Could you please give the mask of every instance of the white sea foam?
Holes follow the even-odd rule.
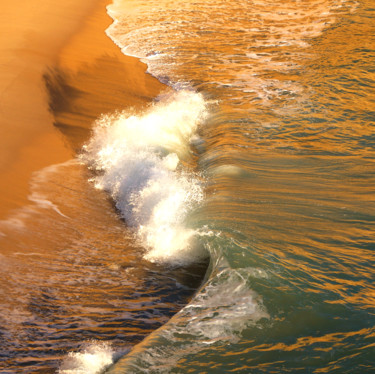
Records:
[[[231,269],[225,259],[218,259],[216,266],[217,271],[213,274],[204,286],[191,302],[178,313],[163,327],[154,333],[154,339],[147,339],[135,350],[121,360],[121,372],[134,372],[136,368],[145,373],[168,373],[188,355],[192,356],[205,350],[207,346],[214,345],[219,342],[222,346],[226,346],[222,343],[233,344],[239,341],[245,330],[249,328],[261,328],[262,320],[271,318],[263,304],[261,296],[251,289],[251,278],[262,278],[266,276],[263,272],[253,268]],[[115,364],[113,371],[109,370],[108,373],[117,373],[117,369]]]
[[[84,345],[79,352],[70,352],[65,359],[64,359],[58,372],[60,374],[95,374],[99,373],[112,364],[118,356],[109,344],[105,342],[96,342],[92,341]]]
[[[30,192],[28,196],[28,199],[31,203],[16,209],[5,219],[0,221],[0,236],[7,236],[7,232],[16,230],[19,231],[27,229],[27,225],[26,223],[30,218],[37,214],[44,214],[46,210],[51,210],[63,217],[69,219],[69,217],[64,214],[57,205],[48,198],[46,190],[46,186],[49,183],[51,176],[59,172],[63,168],[70,165],[74,165],[78,161],[74,160],[70,160],[63,163],[51,165],[34,172],[32,175],[30,182]]]
[[[134,228],[138,239],[147,251],[145,258],[151,261],[159,262],[184,263],[192,261],[203,255],[195,242],[195,231],[187,227],[186,221],[189,211],[203,199],[203,191],[199,177],[183,169],[180,165],[180,160],[189,158],[190,150],[189,143],[199,124],[206,117],[206,104],[201,94],[185,90],[161,98],[144,113],[138,116],[126,112],[104,116],[97,122],[92,139],[84,148],[85,152],[81,158],[100,174],[94,178],[95,186],[109,192],[121,214],[128,224]]]
[[[263,318],[269,319],[269,315],[265,308],[259,295],[249,287],[249,278],[250,274],[247,269],[239,269],[237,270],[227,267],[211,278],[202,290],[196,296],[189,305],[179,313],[188,320],[188,328],[184,327],[187,331],[203,341],[207,344],[211,344],[218,340],[226,340],[233,341],[237,340],[241,331],[247,327],[256,323]]]

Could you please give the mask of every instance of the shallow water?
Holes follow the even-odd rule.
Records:
[[[6,221],[1,222],[2,232],[2,248],[10,250],[8,254],[2,256],[1,267],[1,299],[2,341],[1,368],[10,372],[55,372],[68,352],[89,347],[97,354],[104,343],[108,352],[106,357],[111,363],[112,355],[128,351],[130,347],[156,328],[165,323],[186,301],[200,282],[199,273],[203,272],[198,265],[168,271],[162,266],[143,261],[140,255],[142,248],[135,244],[131,233],[117,215],[111,202],[103,195],[89,186],[87,180],[89,175],[85,167],[74,161],[41,170],[33,179],[30,205],[19,211]],[[69,357],[65,366],[69,366]]]
[[[374,365],[374,231],[375,227],[374,106],[375,13],[369,1],[277,1],[271,5],[263,1],[116,1],[107,10],[115,22],[106,32],[125,54],[135,55],[147,63],[151,74],[174,88],[175,92],[162,95],[148,109],[112,113],[95,120],[94,133],[78,160],[48,168],[34,174],[29,205],[1,223],[2,257],[2,364],[16,372],[25,367],[48,371],[97,373],[117,360],[108,373],[217,373],[237,372],[370,373]],[[38,234],[41,227],[49,227],[48,233]],[[202,284],[208,260],[210,264]]]

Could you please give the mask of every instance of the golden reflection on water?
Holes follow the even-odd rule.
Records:
[[[311,348],[313,355],[343,347],[351,339],[375,337],[372,328],[325,333],[328,323],[335,323],[335,314],[324,318],[310,310],[306,300],[295,300],[295,314],[288,316],[283,311],[301,294],[319,302],[332,313],[347,308],[365,312],[375,306],[375,288],[372,275],[375,198],[371,186],[375,186],[373,137],[375,96],[369,86],[375,79],[369,50],[373,48],[369,36],[375,34],[374,24],[369,22],[360,32],[347,15],[358,7],[355,1],[314,0],[309,2],[278,1],[271,4],[255,0],[249,13],[240,12],[247,3],[239,0],[234,8],[227,8],[224,1],[208,1],[202,4],[177,0],[172,2],[139,1],[129,11],[125,29],[141,23],[145,28],[129,36],[148,52],[155,51],[153,64],[162,67],[165,80],[187,80],[214,100],[212,120],[199,130],[206,147],[199,155],[197,168],[207,174],[207,200],[196,215],[219,230],[228,230],[236,251],[226,252],[228,264],[234,268],[250,266],[257,260],[279,283],[274,287],[281,296],[276,302],[274,343],[257,344],[252,336],[246,343],[253,346],[226,355],[245,355],[251,352],[300,351]],[[0,240],[13,256],[0,264],[4,270],[12,269],[9,279],[2,279],[3,302],[1,316],[11,316],[2,325],[14,325],[12,341],[25,337],[27,344],[42,341],[48,349],[48,337],[61,339],[69,347],[82,341],[82,330],[86,337],[97,336],[122,340],[131,338],[135,343],[161,324],[187,300],[192,289],[181,297],[169,297],[176,286],[175,279],[191,287],[193,274],[176,271],[169,287],[165,278],[160,281],[165,289],[158,289],[158,278],[164,271],[139,259],[141,250],[133,241],[132,235],[116,214],[112,204],[98,191],[91,190],[87,183],[89,176],[79,165],[68,165],[65,171],[43,186],[43,193],[51,186],[47,200],[57,204],[58,210],[43,208],[43,199],[2,223],[4,235]],[[57,124],[73,148],[78,148],[87,136],[90,122],[104,110],[115,110],[127,99],[140,106],[161,88],[156,84],[147,94],[139,89],[117,58],[102,56],[93,63],[68,71],[56,70],[44,76],[52,98],[50,104]],[[112,99],[111,90],[127,83],[131,88]],[[301,327],[305,322],[323,330],[314,336]],[[128,6],[129,2],[122,0],[110,8],[114,11]],[[109,77],[99,89],[95,78],[101,74]],[[314,372],[327,372],[336,367],[334,361],[331,366],[319,369]],[[37,229],[42,226],[49,228],[40,235]],[[37,329],[48,334],[40,338]],[[258,368],[270,365],[259,363]],[[295,330],[287,331],[295,323]]]
[[[375,330],[367,328],[356,331],[351,331],[343,333],[333,333],[315,337],[311,336],[306,337],[298,338],[295,343],[287,345],[288,344],[280,343],[271,346],[265,345],[257,346],[253,348],[262,351],[272,351],[277,350],[288,351],[299,350],[304,347],[313,346],[315,350],[319,351],[323,351],[326,349],[320,345],[323,343],[327,344],[327,349],[331,349],[332,345],[337,346],[344,345],[346,339],[359,336],[368,337],[374,336]],[[318,345],[315,348],[314,345]]]
[[[250,256],[253,251],[260,256],[271,254],[276,257],[283,268],[294,274],[293,279],[288,276],[285,280],[303,291],[321,295],[327,303],[349,305],[365,310],[374,308],[375,289],[372,282],[373,276],[370,264],[374,262],[372,246],[374,231],[372,214],[374,205],[374,196],[368,186],[374,185],[374,177],[371,173],[362,179],[348,179],[345,174],[354,169],[357,175],[372,167],[372,163],[362,166],[357,158],[341,160],[342,169],[338,169],[337,159],[304,158],[278,154],[270,155],[254,153],[245,161],[239,151],[229,156],[215,159],[216,164],[212,171],[213,178],[208,189],[208,201],[203,213],[219,227],[227,227],[226,221],[231,220],[231,225],[247,235],[250,244],[245,242],[241,244]],[[217,167],[217,163],[222,163],[223,167]],[[207,165],[213,165],[211,159]]]
[[[127,0],[120,0],[110,9],[124,15],[111,33],[127,52],[144,57],[153,73],[168,83],[191,84],[213,100],[211,118],[199,131],[206,144],[198,159],[198,169],[207,174],[207,199],[197,216],[220,233],[223,239],[223,257],[233,269],[265,269],[267,281],[251,278],[251,286],[260,293],[272,319],[261,331],[250,328],[240,334],[238,345],[207,348],[186,360],[181,359],[179,368],[229,368],[250,373],[252,369],[278,373],[284,368],[325,372],[345,367],[345,358],[352,364],[362,348],[368,353],[364,338],[373,337],[373,328],[361,328],[369,322],[363,320],[374,308],[374,286],[372,268],[375,261],[373,250],[375,200],[372,188],[375,184],[373,135],[374,129],[374,45],[375,26],[370,2],[316,0],[307,2],[297,1],[238,1],[234,4],[222,1],[187,2],[178,0],[173,2],[143,1],[126,18]],[[221,356],[231,357],[227,363]]]
[[[130,347],[142,340],[145,336],[164,323],[185,304],[201,280],[207,264],[199,264],[185,268],[169,269],[167,273],[165,267],[142,260],[142,248],[136,244],[131,232],[117,214],[113,206],[104,193],[89,186],[89,174],[84,166],[69,162],[40,172],[35,179],[32,191],[38,198],[35,203],[15,212],[8,220],[1,223],[3,234],[0,238],[1,247],[9,250],[7,257],[1,256],[0,268],[1,294],[0,317],[3,327],[2,351],[7,353],[7,366],[13,368],[23,362],[31,369],[53,371],[67,352],[78,348],[84,341],[92,339],[113,340],[118,348]],[[13,354],[14,349],[18,352],[16,358]],[[53,202],[55,209],[47,202]]]

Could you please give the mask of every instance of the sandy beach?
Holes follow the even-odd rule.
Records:
[[[73,157],[87,138],[93,122],[101,114],[131,106],[143,107],[165,87],[145,72],[146,66],[137,59],[124,56],[119,49],[105,34],[105,30],[112,22],[105,9],[108,0],[67,1],[57,7],[53,0],[45,0],[37,5],[17,1],[0,5],[2,17],[0,44],[0,62],[2,67],[0,73],[0,122],[0,219],[6,218],[13,210],[26,204],[29,191],[29,183],[32,173],[46,166],[65,161]]]

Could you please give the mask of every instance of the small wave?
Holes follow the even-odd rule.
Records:
[[[129,225],[133,227],[137,238],[146,250],[145,259],[155,262],[166,262],[174,264],[187,264],[206,255],[196,242],[196,232],[187,226],[186,222],[189,212],[203,200],[203,190],[200,176],[183,168],[180,161],[190,159],[190,141],[196,131],[199,124],[205,119],[207,112],[205,100],[201,94],[185,90],[170,95],[164,95],[144,113],[137,115],[125,112],[104,116],[97,122],[92,139],[84,148],[84,154],[80,157],[98,174],[93,180],[98,189],[106,190],[114,200],[121,215]]]
[[[119,360],[107,373],[114,374],[126,372],[143,373],[170,373],[177,363],[187,355],[197,354],[208,347],[223,344],[235,344],[240,340],[243,332],[250,328],[258,329],[262,328],[262,321],[269,320],[270,316],[263,304],[262,297],[251,289],[251,279],[267,276],[260,270],[252,268],[232,269],[225,260],[221,259],[216,264],[210,278],[189,304],[178,313],[163,327],[146,339],[134,350]]]

